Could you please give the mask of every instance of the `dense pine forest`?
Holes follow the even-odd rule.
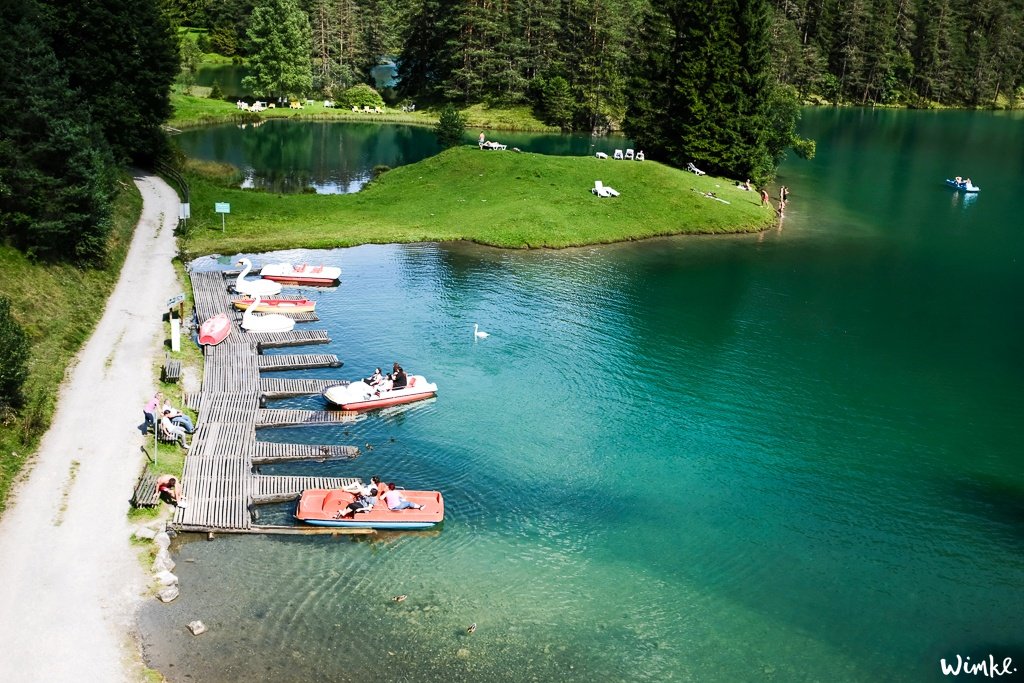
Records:
[[[728,18],[758,12],[759,2],[720,0],[687,3],[640,0],[298,0],[312,28],[313,88],[328,91],[368,80],[370,70],[384,54],[399,58],[401,80],[396,97],[475,103],[532,104],[539,108],[547,121],[567,128],[593,129],[620,123],[629,104],[649,94],[638,90],[635,72],[653,49],[665,48],[666,33],[656,34],[659,14],[718,15],[719,25],[702,24],[710,31],[722,31]],[[971,3],[948,0],[771,0],[766,13],[764,65],[775,82],[793,87],[801,99],[864,105],[953,106],[986,107],[1011,105],[1024,94],[1024,0],[981,0]],[[170,0],[178,23],[209,28],[206,50],[245,57],[250,53],[249,20],[257,0]],[[730,34],[729,41],[747,41],[752,37]]]

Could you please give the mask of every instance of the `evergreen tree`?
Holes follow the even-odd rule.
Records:
[[[171,114],[169,87],[179,72],[178,43],[168,19],[157,0],[98,0],[83,3],[78,0],[47,0],[51,44],[78,98],[78,105],[87,107],[118,159],[149,163],[165,150],[165,138],[160,127]]]
[[[27,336],[12,314],[9,299],[0,296],[0,423],[2,423],[5,413],[22,405],[24,397],[22,391],[23,385],[28,376],[28,362],[30,354],[30,346]]]
[[[446,148],[460,144],[462,140],[465,130],[465,119],[450,103],[442,109],[439,120],[434,129],[440,144]]]
[[[112,158],[98,128],[90,122],[90,109],[82,105],[77,93],[70,91],[65,74],[40,27],[47,24],[34,0],[11,0],[0,7],[0,52],[6,56],[0,63],[0,81],[19,97],[0,98],[0,169],[0,237],[31,256],[45,260],[69,260],[85,264],[100,263],[104,259],[111,222],[111,197],[114,180]]]
[[[442,0],[424,0],[409,22],[399,65],[399,80],[398,91],[401,98],[436,100],[441,98],[454,68],[454,58],[449,48],[457,39],[456,20],[453,3]]]
[[[262,0],[253,11],[247,33],[251,46],[250,68],[252,74],[243,78],[243,85],[259,97],[290,96],[300,96],[312,91],[312,36],[307,16],[298,6],[294,0]]]
[[[771,15],[766,1],[734,2],[730,0],[703,0],[699,2],[681,2],[677,0],[655,0],[643,27],[643,42],[649,49],[634,76],[632,91],[648,93],[647,98],[633,98],[627,119],[627,130],[638,146],[680,168],[691,161],[720,174],[762,182],[774,175],[775,161],[768,145],[771,130],[768,35]]]

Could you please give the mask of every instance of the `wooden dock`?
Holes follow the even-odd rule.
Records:
[[[296,330],[285,333],[246,334],[238,325],[242,315],[233,308],[224,275],[220,272],[191,273],[197,319],[201,321],[224,311],[233,321],[233,330],[222,344],[204,349],[205,359],[202,393],[188,396],[186,403],[199,409],[197,428],[185,460],[181,486],[188,505],[176,509],[172,525],[183,531],[238,533],[344,533],[348,530],[259,525],[253,518],[253,505],[297,498],[304,488],[337,488],[359,481],[351,478],[263,475],[254,472],[254,466],[279,462],[357,457],[360,451],[355,446],[286,444],[256,441],[256,427],[344,423],[358,419],[358,415],[341,411],[313,411],[261,409],[261,399],[319,393],[337,381],[305,379],[261,378],[261,371],[337,367],[342,363],[333,355],[260,355],[262,349],[330,342],[325,330]]]

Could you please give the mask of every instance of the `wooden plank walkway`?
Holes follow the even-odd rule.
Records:
[[[320,445],[281,443],[257,441],[251,457],[252,465],[257,465],[284,462],[310,460],[322,460],[338,458],[354,459],[361,453],[357,446],[341,445]]]
[[[246,333],[247,338],[260,348],[279,348],[291,346],[310,344],[326,344],[330,342],[330,338],[324,330],[294,330],[290,332],[267,333]]]
[[[328,387],[347,384],[347,382],[335,380],[313,379],[293,379],[271,378],[261,378],[259,382],[259,389],[262,394],[270,399],[284,398],[305,395],[323,393]]]
[[[256,428],[271,427],[336,424],[352,423],[365,417],[356,411],[322,411],[279,409],[259,409],[255,419]]]
[[[260,372],[278,371],[300,369],[335,368],[339,367],[343,364],[337,356],[332,354],[278,354],[274,355],[261,355],[256,358]]]
[[[250,506],[280,496],[296,497],[304,488],[335,488],[358,481],[344,478],[262,475],[254,473],[254,464],[358,456],[355,446],[264,443],[256,440],[256,428],[275,425],[343,423],[358,419],[354,413],[260,409],[259,404],[264,387],[293,395],[322,392],[324,386],[340,382],[323,380],[261,379],[260,370],[281,370],[291,367],[336,367],[340,362],[335,355],[260,356],[259,349],[330,342],[325,330],[296,330],[286,333],[245,334],[237,326],[238,315],[231,315],[236,322],[231,334],[220,345],[204,348],[205,360],[202,392],[187,396],[187,404],[198,409],[197,428],[185,460],[181,486],[188,505],[176,509],[173,523],[179,530],[215,532],[304,533],[306,529],[254,525]],[[223,272],[192,272],[191,276],[197,318],[202,321],[221,312],[234,313]]]

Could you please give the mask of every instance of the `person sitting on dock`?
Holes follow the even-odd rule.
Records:
[[[185,428],[173,423],[170,418],[170,410],[164,410],[160,423],[160,427],[170,439],[178,442],[187,449],[189,445],[186,438],[186,432]]]
[[[172,423],[184,428],[188,434],[194,433],[194,426],[189,416],[173,407],[168,401],[163,404],[163,411],[165,415],[169,412],[169,416]]]
[[[396,484],[390,481],[387,485],[388,491],[383,495],[383,499],[389,510],[396,511],[412,508],[418,510],[423,509],[423,505],[418,505],[407,500],[396,488]]]
[[[158,477],[156,481],[157,494],[167,502],[173,504],[178,507],[185,507],[185,499],[180,494],[177,480],[173,475],[165,474]]]

